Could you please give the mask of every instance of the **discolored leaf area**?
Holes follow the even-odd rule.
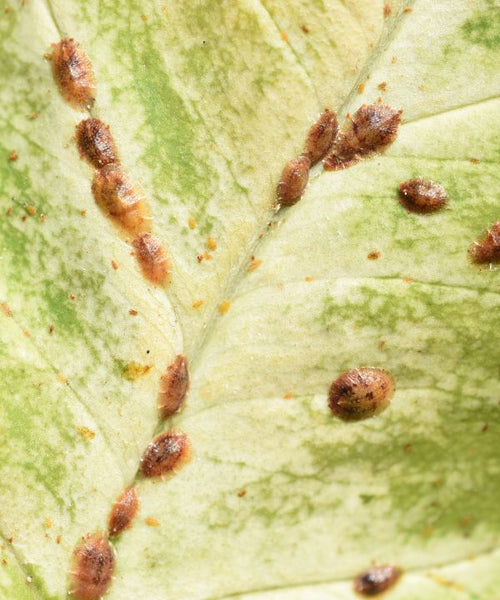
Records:
[[[83,560],[76,580],[73,572],[81,543],[106,530],[112,509],[126,489],[135,499],[120,531],[97,554],[112,557],[114,568],[101,577],[106,599],[251,600],[355,600],[355,579],[376,565],[390,565],[403,574],[384,596],[396,600],[490,600],[498,595],[500,459],[499,351],[496,333],[500,328],[498,263],[474,260],[470,249],[486,241],[499,220],[498,177],[499,77],[498,4],[495,0],[333,1],[224,0],[125,2],[114,0],[0,0],[0,498],[0,598],[60,600],[76,583],[93,579]],[[389,106],[401,123],[382,144],[333,172],[316,163],[309,171],[309,183],[295,205],[276,210],[276,190],[286,164],[306,151],[309,132],[327,108],[336,113],[342,132],[360,107]],[[340,375],[362,368],[381,369],[394,379],[395,393],[383,412],[358,422],[334,418],[328,404],[329,387]],[[92,102],[66,102],[49,56],[60,39],[73,39],[90,62]],[[441,210],[424,214],[407,210],[400,202],[398,186],[416,179],[442,185],[449,200]],[[77,125],[102,122],[101,140],[112,158],[91,163],[74,138]],[[175,408],[163,410],[167,368],[181,355],[189,365],[189,391],[186,371],[175,390]],[[189,444],[188,462],[158,443],[177,431]],[[91,583],[82,593],[101,594]]]

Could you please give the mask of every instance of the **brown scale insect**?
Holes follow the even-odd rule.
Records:
[[[374,153],[383,151],[396,139],[401,119],[402,111],[393,109],[387,105],[377,103],[369,105],[362,105],[350,119],[349,123],[345,130],[338,136],[331,153],[324,162],[324,169],[329,170],[337,170],[349,167],[355,164],[361,159]]]
[[[382,593],[393,587],[402,575],[402,571],[400,568],[387,565],[375,566],[362,573],[355,578],[354,585],[354,591],[363,596],[373,597]]]
[[[401,204],[410,212],[423,213],[429,213],[434,212],[444,207],[449,199],[443,186],[430,180],[425,180],[421,178],[416,178],[401,183],[398,191]]]
[[[160,384],[160,391],[158,397],[158,404],[161,416],[164,419],[168,418],[179,410],[183,402],[189,387],[189,379],[188,362],[186,357],[182,355],[178,355],[172,363],[167,368],[165,374],[161,377]]]
[[[115,559],[114,554],[106,534],[98,532],[84,536],[81,543],[77,545],[73,553],[73,570],[71,574],[71,593],[75,600],[98,600],[105,594],[111,582],[115,566]]]
[[[52,44],[53,51],[52,56],[52,63],[53,75],[62,96],[66,102],[75,108],[81,109],[93,107],[95,99],[95,78],[90,60],[77,42],[73,39],[69,38],[62,40],[56,44]]]
[[[310,159],[306,156],[299,156],[289,161],[283,170],[277,190],[277,198],[280,205],[291,206],[299,201],[307,185],[309,178],[309,171],[311,164]]]
[[[369,367],[361,367],[344,373],[332,383],[329,392],[329,407],[334,415],[345,421],[353,421],[365,419],[379,414],[390,404],[394,391],[394,382],[392,376],[386,371],[379,368]]]
[[[156,436],[149,445],[141,458],[140,471],[143,476],[148,477],[161,477],[176,472],[189,457],[189,443],[186,434],[173,431],[169,431]]]
[[[159,285],[166,283],[169,272],[169,266],[164,249],[161,243],[149,233],[141,233],[134,239],[133,244],[138,262],[145,277],[154,284]]]
[[[109,164],[95,171],[92,186],[92,192],[96,203],[120,225],[130,233],[134,234],[149,231],[151,219],[149,207],[143,195],[139,194],[127,176],[117,164]]]
[[[129,529],[134,518],[138,511],[139,505],[139,501],[137,492],[135,488],[130,487],[125,489],[115,502],[111,511],[108,521],[108,530],[110,536],[119,536],[124,529]]]
[[[306,139],[304,150],[304,155],[310,159],[311,165],[313,165],[324,158],[330,150],[338,133],[338,124],[337,117],[335,113],[326,108],[323,112],[318,120],[311,128]]]
[[[469,249],[470,256],[474,262],[479,264],[492,263],[496,263],[500,262],[500,221],[495,221],[487,231],[486,235],[479,241],[472,244]]]
[[[112,163],[119,164],[119,159],[118,154],[113,137],[110,131],[109,125],[96,118],[88,118],[80,122],[76,127],[76,142],[81,158],[85,159],[93,166],[98,169]]]

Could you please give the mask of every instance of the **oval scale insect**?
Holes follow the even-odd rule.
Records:
[[[173,431],[167,431],[155,437],[148,446],[141,460],[140,469],[141,474],[146,477],[162,477],[177,472],[182,465],[189,459],[189,443],[186,434]]]
[[[81,109],[90,108],[93,106],[95,99],[95,78],[90,60],[77,42],[71,38],[65,38],[56,44],[52,44],[53,51],[52,56],[52,66],[54,78],[58,86],[63,99],[75,108]]]
[[[279,204],[286,206],[291,206],[297,203],[300,199],[307,185],[309,178],[309,171],[311,164],[310,158],[303,156],[299,156],[289,161],[283,170],[277,190],[277,197]]]
[[[109,535],[113,537],[119,536],[124,529],[129,529],[135,516],[137,513],[139,506],[139,500],[136,488],[130,487],[125,489],[121,495],[118,498],[112,508],[108,521],[108,527]]]
[[[345,421],[353,421],[365,419],[379,414],[390,404],[394,391],[394,381],[391,375],[383,369],[371,367],[361,367],[344,373],[332,383],[329,392],[329,407],[334,415]]]
[[[423,213],[430,213],[441,209],[446,205],[448,198],[444,187],[438,183],[420,178],[416,178],[401,183],[398,191],[401,204],[410,212]]]
[[[102,531],[84,536],[73,552],[73,569],[70,575],[71,579],[71,595],[76,600],[99,600],[106,592],[111,582],[115,566],[115,557],[107,536]]]
[[[491,225],[486,234],[481,240],[472,244],[468,250],[473,261],[479,264],[496,263],[500,262],[500,221],[496,221]]]
[[[178,355],[172,363],[167,368],[166,373],[161,377],[160,384],[160,391],[158,397],[158,404],[161,416],[164,420],[178,411],[181,407],[189,387],[189,379],[188,362],[186,357],[182,355]]]
[[[86,159],[94,168],[99,169],[110,163],[119,164],[119,159],[117,150],[109,126],[99,119],[93,118],[89,118],[81,121],[76,127],[76,142],[81,158]]]
[[[402,574],[402,570],[400,568],[387,565],[379,565],[371,568],[357,576],[354,582],[354,591],[363,596],[373,597],[383,593],[394,586],[400,578]]]
[[[152,284],[160,285],[165,283],[169,274],[169,265],[161,242],[148,233],[141,233],[134,239],[133,243],[137,260],[144,275]]]
[[[318,120],[311,128],[306,139],[304,150],[304,155],[310,159],[311,165],[313,165],[324,158],[330,150],[338,133],[339,128],[336,113],[326,108],[321,115]]]
[[[137,191],[118,164],[109,164],[95,171],[92,186],[92,193],[97,204],[120,225],[127,231],[133,234],[149,231],[151,220],[150,211],[144,196]]]

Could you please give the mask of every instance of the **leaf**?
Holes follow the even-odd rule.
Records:
[[[474,266],[467,257],[468,247],[498,218],[498,10],[494,0],[392,3],[392,14],[384,20],[382,2],[222,1],[128,3],[32,0],[13,6],[1,3],[0,174],[1,431],[0,462],[2,558],[0,589],[3,596],[35,600],[66,597],[72,551],[84,535],[104,529],[111,506],[126,487],[135,482],[141,509],[132,526],[114,542],[117,567],[109,598],[263,599],[353,598],[352,578],[375,562],[398,565],[406,571],[390,598],[485,599],[498,596],[498,443],[498,270]],[[125,171],[144,191],[153,216],[153,233],[165,244],[173,272],[167,288],[150,286],[131,255],[131,239],[124,239],[96,205],[91,194],[92,169],[80,159],[72,138],[77,123],[88,116],[63,102],[43,54],[63,36],[75,37],[91,59],[98,88],[93,114],[110,125]],[[335,174],[315,166],[305,195],[297,205],[274,214],[272,206],[282,166],[301,151],[307,131],[325,105],[344,115],[378,98],[405,113],[398,139],[386,152]],[[342,372],[366,364],[388,369],[397,381],[393,403],[383,414],[363,422],[345,423],[333,418],[327,406],[328,386]],[[153,436],[169,427],[186,432],[192,445],[192,461],[169,480],[138,477],[139,459]],[[182,352],[190,359],[191,383],[186,409],[166,424],[158,422],[156,399],[164,369]],[[417,175],[440,182],[450,195],[447,209],[432,215],[409,214],[397,201],[398,184]]]

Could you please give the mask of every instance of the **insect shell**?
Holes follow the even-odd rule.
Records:
[[[468,250],[473,261],[479,264],[492,263],[496,263],[500,262],[500,221],[496,221],[491,225],[486,234],[481,240],[472,244]]]
[[[425,180],[421,178],[417,178],[403,182],[399,187],[399,198],[401,203],[409,212],[424,213],[429,213],[434,212],[442,208],[446,205],[448,198],[445,190],[443,186],[430,180]]]
[[[79,109],[91,108],[95,100],[95,78],[90,60],[77,42],[71,38],[65,38],[56,44],[52,44],[53,51],[52,56],[52,66],[54,78],[65,101],[72,106]]]
[[[109,535],[115,537],[121,534],[122,531],[131,527],[131,524],[139,508],[139,501],[137,492],[135,488],[129,487],[124,490],[113,506],[108,521],[108,527]]]
[[[150,282],[157,285],[161,285],[165,283],[169,274],[169,266],[168,261],[165,255],[165,251],[160,241],[155,238],[149,233],[141,233],[134,239],[133,243],[137,260],[144,275]]]
[[[397,567],[386,565],[381,565],[373,567],[357,576],[354,582],[354,589],[359,595],[371,597],[376,596],[384,592],[393,587],[402,575],[402,570]]]
[[[277,197],[279,204],[286,206],[291,206],[299,201],[307,185],[309,178],[309,171],[311,164],[310,159],[306,156],[299,156],[289,161],[283,170],[277,190]]]
[[[158,398],[158,404],[162,418],[168,418],[179,410],[183,402],[189,387],[189,381],[188,362],[186,357],[182,355],[178,355],[172,363],[168,367],[160,382],[160,390]]]
[[[71,581],[71,595],[76,600],[99,600],[106,592],[111,582],[115,566],[115,557],[107,536],[102,531],[84,536],[73,552],[73,569],[70,575]]]
[[[87,160],[96,170],[110,163],[119,164],[119,159],[114,140],[109,127],[101,120],[94,118],[88,118],[80,122],[76,127],[76,142],[81,158]]]
[[[189,443],[186,434],[173,431],[167,431],[155,437],[148,446],[141,459],[140,470],[141,474],[145,477],[162,477],[176,472],[189,458]]]

